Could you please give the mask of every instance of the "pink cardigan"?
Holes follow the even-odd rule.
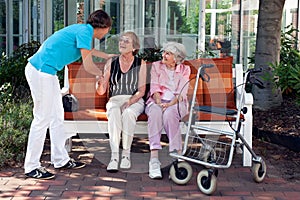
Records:
[[[152,97],[155,92],[160,92],[162,97],[164,93],[165,93],[167,88],[167,84],[170,80],[167,74],[167,69],[166,65],[161,62],[162,61],[152,62],[151,74],[150,87],[150,95],[149,93],[150,98],[148,99],[147,104],[151,103],[149,102],[154,102],[154,100]],[[190,75],[191,71],[189,66],[182,64],[176,65],[174,80],[176,87],[174,96],[179,94],[182,96],[184,101],[187,102],[187,98],[188,86],[190,84],[186,84],[189,80]]]

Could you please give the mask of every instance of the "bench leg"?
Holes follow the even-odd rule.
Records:
[[[71,137],[67,139],[65,143],[65,147],[69,153],[70,152],[72,151],[72,137]]]
[[[252,128],[253,130],[252,123],[253,119],[252,114],[252,108],[247,110],[249,111],[244,115],[245,119],[245,121],[243,135],[244,138],[250,147],[252,148]],[[243,166],[246,167],[252,166],[252,156],[250,152],[249,152],[245,146],[243,146]]]

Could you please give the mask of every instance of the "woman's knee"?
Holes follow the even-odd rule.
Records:
[[[118,117],[121,116],[121,112],[119,107],[109,107],[111,108],[107,109],[107,115],[108,119],[110,117],[116,117],[114,116]]]
[[[151,104],[151,105],[146,107],[146,115],[147,113],[148,117],[153,117],[151,116],[157,117],[162,116],[162,110],[160,106],[156,104]]]
[[[177,110],[174,109],[170,110],[166,109],[168,110],[165,110],[164,114],[162,115],[164,115],[163,120],[164,118],[164,122],[172,121],[170,122],[172,122],[181,120],[180,119],[180,118]]]
[[[122,119],[125,120],[136,120],[139,114],[130,109],[125,109],[122,114]]]

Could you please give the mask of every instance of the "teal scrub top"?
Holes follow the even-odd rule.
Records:
[[[89,24],[73,24],[62,29],[56,32],[47,39],[44,42],[36,53],[31,57],[27,60],[38,70],[50,74],[55,75],[59,71],[63,69],[65,65],[69,64],[77,60],[81,57],[80,49],[85,49],[92,50],[93,31],[93,27]]]

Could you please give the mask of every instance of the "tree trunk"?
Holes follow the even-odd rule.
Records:
[[[265,89],[260,89],[254,86],[253,87],[252,91],[254,98],[254,106],[263,110],[268,110],[272,108],[280,106],[282,102],[282,94],[280,89],[276,88],[273,77],[273,70],[269,63],[275,63],[279,62],[280,54],[280,42],[281,28],[282,14],[285,0],[260,0],[259,4],[258,25],[257,37],[256,41],[255,64],[255,68],[262,68],[263,72],[259,74],[260,79],[264,82]]]

